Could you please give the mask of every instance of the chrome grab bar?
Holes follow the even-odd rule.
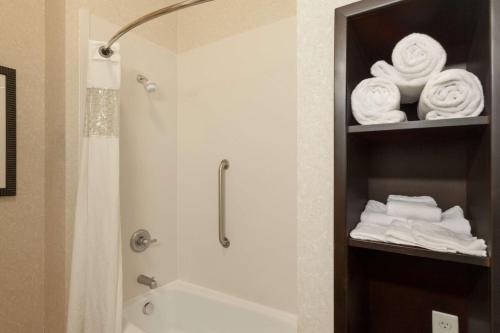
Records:
[[[225,175],[224,171],[228,169],[230,165],[228,160],[223,159],[219,166],[219,225],[219,241],[224,248],[228,248],[230,246],[230,242],[226,236],[225,223]]]

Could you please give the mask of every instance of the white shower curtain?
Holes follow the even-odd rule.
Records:
[[[83,136],[75,221],[67,333],[122,333],[122,271],[119,193],[119,100],[120,78],[120,58],[118,45],[113,47],[114,55],[109,59],[102,58],[97,51],[103,42],[89,41],[89,50],[85,126]]]

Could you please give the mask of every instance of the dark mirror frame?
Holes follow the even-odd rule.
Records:
[[[0,75],[4,75],[6,78],[6,188],[0,188],[0,196],[16,196],[16,118],[16,70],[6,67],[0,66]]]

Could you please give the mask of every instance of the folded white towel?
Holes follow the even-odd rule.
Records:
[[[350,234],[351,238],[355,239],[384,242],[386,241],[385,234],[389,226],[384,226],[370,223],[366,223],[360,222],[356,227],[356,228],[352,230]]]
[[[465,219],[464,214],[462,208],[458,206],[455,206],[447,210],[442,213],[442,221],[438,223],[439,226],[460,234],[471,235],[471,226],[469,220]]]
[[[396,220],[404,222],[412,222],[435,223],[440,226],[454,232],[469,235],[471,234],[471,226],[469,221],[464,216],[462,208],[458,206],[453,207],[447,210],[442,213],[442,218],[440,222],[431,222],[420,220],[411,220],[401,217],[396,217],[387,215],[387,209],[385,204],[374,200],[369,200],[360,218],[361,222],[371,224],[383,225],[387,226],[391,224]]]
[[[423,223],[419,222],[414,222],[411,228],[415,239],[418,244],[424,247],[438,251],[443,248],[450,251],[479,256],[486,256],[486,249],[487,247],[485,241],[481,239],[467,235],[455,233],[436,224]]]
[[[413,220],[422,220],[430,222],[437,222],[441,221],[441,216],[442,212],[440,208],[427,205],[423,204],[401,201],[389,201],[387,204],[387,214],[396,218],[400,217]]]
[[[399,41],[392,52],[392,66],[384,61],[379,61],[374,64],[371,69],[371,74],[376,77],[385,78],[389,79],[397,85],[401,93],[401,104],[407,104],[417,102],[426,83],[433,74],[441,72],[446,64],[447,56],[446,52],[439,42],[427,35],[417,33],[413,33]]]
[[[479,116],[484,109],[484,98],[483,89],[480,81],[474,74],[462,69],[451,69],[442,72],[431,77],[423,90],[418,107],[418,115],[420,119],[434,120],[438,119],[457,118],[470,117]]]
[[[433,198],[429,196],[413,196],[393,195],[389,195],[387,201],[387,202],[394,201],[402,201],[416,203],[425,204],[430,206],[437,207],[437,203],[434,198]]]
[[[351,238],[364,240],[385,242],[402,245],[416,246],[439,252],[459,253],[477,256],[487,256],[486,250],[487,248],[485,241],[472,236],[453,232],[447,228],[441,227],[439,223],[431,223],[419,221],[413,221],[395,220],[389,225],[380,225],[360,222],[350,234]]]
[[[363,80],[359,83],[352,93],[351,98],[351,107],[353,115],[359,124],[363,125],[387,123],[396,123],[406,121],[406,114],[399,110],[400,106],[400,93],[396,85],[389,80],[381,78],[371,78]]]

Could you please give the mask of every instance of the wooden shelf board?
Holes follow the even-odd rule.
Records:
[[[488,116],[480,116],[478,117],[449,119],[441,120],[429,120],[409,121],[401,123],[389,124],[365,125],[356,125],[348,126],[348,133],[358,133],[381,132],[391,131],[414,130],[437,128],[456,127],[481,126],[489,125],[490,121]]]
[[[438,260],[461,263],[486,267],[490,267],[490,257],[480,257],[468,255],[438,252],[416,247],[385,243],[372,241],[358,240],[350,238],[348,242],[349,247],[368,249],[378,251],[405,255]]]

